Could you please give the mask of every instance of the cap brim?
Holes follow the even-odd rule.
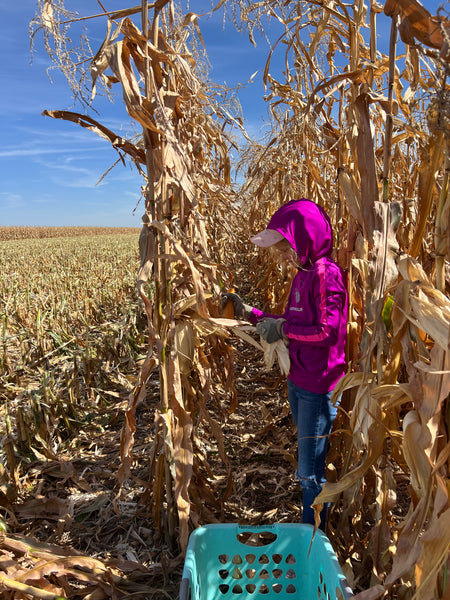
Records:
[[[254,236],[250,238],[251,242],[260,247],[269,247],[277,243],[285,238],[277,231],[272,229],[265,229],[259,233]]]

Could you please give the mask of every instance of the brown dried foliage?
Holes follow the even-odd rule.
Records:
[[[339,2],[325,8],[314,2],[282,7],[270,2],[285,27],[286,80],[280,81],[269,74],[269,61],[265,73],[273,113],[279,125],[260,148],[250,147],[242,163],[254,165],[246,182],[251,229],[259,230],[275,208],[292,197],[309,197],[326,207],[335,225],[336,258],[348,273],[350,308],[348,349],[349,371],[337,388],[335,398],[343,393],[342,408],[329,460],[335,467],[334,478],[316,500],[318,508],[323,501],[335,502],[329,532],[355,590],[367,588],[359,597],[439,598],[445,596],[449,538],[446,522],[450,514],[448,487],[449,301],[448,261],[449,257],[448,109],[443,100],[448,92],[447,78],[449,22],[444,12],[434,18],[416,2],[387,2],[384,10],[393,20],[389,56],[379,53],[375,45],[376,20],[383,7],[377,4],[349,6]],[[264,306],[274,305],[285,294],[289,279],[281,271],[275,278],[263,256],[259,282],[248,291],[251,298],[259,297]],[[398,56],[396,41],[399,32],[406,44],[406,56]],[[367,44],[363,28],[369,25],[372,34]],[[427,31],[434,31],[433,44],[419,46],[430,40]]]
[[[241,1],[223,3],[236,20],[237,7],[251,35],[267,23],[268,13],[284,26],[284,33],[271,50],[264,74],[273,128],[266,142],[250,144],[242,156],[242,169],[249,173],[239,197],[230,189],[229,143],[221,124],[235,121],[212,97],[210,88],[198,75],[183,33],[185,27],[197,25],[197,15],[178,18],[173,2],[156,2],[149,17],[147,5],[111,15],[105,40],[90,64],[94,85],[120,86],[128,113],[143,129],[142,139],[136,143],[116,135],[91,117],[63,111],[47,111],[50,116],[74,121],[109,139],[123,160],[129,156],[145,178],[145,208],[138,287],[148,321],[148,351],[129,401],[121,434],[118,503],[122,500],[133,471],[133,452],[139,431],[139,408],[147,405],[149,384],[158,368],[159,399],[155,407],[144,498],[155,527],[165,534],[169,548],[185,550],[190,526],[237,514],[232,500],[237,483],[250,475],[244,464],[236,472],[224,432],[232,424],[239,397],[233,384],[233,362],[228,328],[236,323],[219,319],[217,294],[233,284],[229,269],[236,249],[244,258],[235,270],[240,292],[262,307],[284,305],[291,274],[247,246],[248,235],[264,226],[273,209],[293,197],[306,196],[325,206],[335,224],[337,261],[347,270],[350,299],[348,351],[349,370],[334,395],[343,395],[330,455],[330,481],[315,502],[334,501],[328,532],[348,578],[360,598],[445,598],[449,543],[448,422],[450,306],[446,265],[449,258],[448,123],[447,105],[448,19],[444,11],[432,17],[415,1],[389,0],[383,10],[392,20],[389,55],[381,54],[376,47],[376,23],[384,7],[376,3],[267,2],[252,4]],[[42,28],[61,50],[69,39],[55,16],[64,3],[40,2]],[[270,58],[283,47],[285,51],[284,81],[270,74]],[[287,517],[268,511],[251,516],[244,511],[242,518],[260,521]],[[279,423],[267,412],[264,436],[270,436]],[[18,485],[13,453],[9,454],[9,478]],[[398,32],[406,46],[404,57],[397,56]],[[287,464],[292,462],[290,448],[278,448]],[[261,468],[252,479],[262,487]],[[130,19],[137,12],[142,19],[139,25]]]

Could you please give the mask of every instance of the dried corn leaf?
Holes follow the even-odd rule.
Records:
[[[402,16],[407,20],[409,30],[413,36],[417,38],[423,44],[436,48],[440,48],[443,44],[443,38],[436,18],[432,18],[430,13],[421,3],[416,0],[387,0],[384,9],[385,14],[389,16],[393,15],[396,11],[401,11]],[[405,43],[412,43],[411,40],[405,39]]]
[[[353,433],[355,447],[359,450],[368,445],[369,431],[374,421],[381,419],[381,406],[372,395],[373,384],[368,384],[363,382],[360,386],[357,391],[354,405],[350,421],[350,426]]]
[[[399,247],[395,236],[395,232],[401,216],[401,210],[399,206],[394,203],[389,204],[385,203],[375,202],[374,207],[377,218],[380,222],[380,227],[374,231],[374,242],[373,253],[375,262],[373,272],[373,284],[374,290],[372,301],[376,302],[384,296],[386,290],[392,289],[397,281],[398,276],[398,272],[395,260],[395,256],[398,252]]]
[[[435,519],[421,539],[422,552],[415,566],[415,576],[418,586],[416,592],[416,596],[418,600],[434,600],[436,597],[437,578],[440,571],[444,565],[448,562],[448,558],[450,542],[450,509],[447,507],[439,517]]]
[[[441,292],[433,288],[425,286],[418,286],[410,293],[410,303],[412,314],[410,320],[427,333],[445,352],[450,346],[450,300]]]
[[[374,399],[381,403],[383,409],[389,409],[404,405],[411,401],[411,391],[408,384],[387,385],[380,385],[372,389],[372,395]]]
[[[175,326],[175,345],[180,372],[186,375],[192,370],[193,366],[195,347],[194,335],[192,325],[188,322],[178,322]]]
[[[384,425],[375,420],[369,427],[367,435],[367,452],[360,463],[342,476],[337,482],[333,483],[329,482],[325,483],[321,492],[316,498],[314,502],[314,507],[330,502],[335,502],[344,491],[354,488],[364,475],[376,462],[382,453],[384,441]]]
[[[362,226],[361,201],[359,187],[356,183],[354,177],[349,175],[345,169],[340,169],[338,173],[338,178],[347,207],[353,218]]]
[[[205,293],[201,274],[194,264],[181,244],[170,232],[166,225],[158,221],[153,221],[152,226],[159,230],[167,240],[171,242],[174,251],[179,260],[180,260],[189,267],[191,273],[196,295],[196,307],[199,314],[203,317],[207,318],[209,315],[208,309],[206,303]]]
[[[264,352],[264,363],[267,370],[271,369],[276,359],[282,374],[288,376],[290,369],[290,360],[288,347],[284,341],[280,339],[273,343],[268,343],[260,337],[260,342]]]
[[[433,138],[428,142],[428,146],[422,150],[421,162],[417,167],[419,174],[419,195],[418,218],[416,223],[412,241],[407,253],[414,257],[418,256],[427,224],[432,208],[436,179],[441,162],[443,158],[440,139],[443,134],[439,134],[437,139]]]
[[[402,527],[396,546],[396,551],[391,570],[384,583],[389,587],[396,581],[410,573],[420,556],[421,550],[419,539],[423,531],[424,520],[423,515],[426,511],[428,507],[428,503],[426,497],[421,497],[417,505],[409,514]]]
[[[175,466],[175,497],[179,518],[179,542],[181,548],[186,548],[188,543],[189,531],[189,522],[191,502],[190,503],[189,486],[191,481],[193,470],[193,447],[192,443],[193,421],[187,411],[183,410],[178,413],[176,427],[174,430],[173,451],[173,455]]]
[[[50,111],[44,110],[42,114],[57,119],[61,119],[71,121],[83,127],[92,131],[101,137],[109,141],[115,149],[122,150],[127,154],[138,164],[145,164],[145,153],[142,149],[137,147],[131,142],[123,138],[104,126],[94,119],[88,116],[69,111],[57,110]]]
[[[36,587],[22,583],[10,578],[6,577],[2,574],[0,574],[0,585],[8,590],[13,590],[22,594],[43,600],[66,600],[61,589],[54,586],[48,586],[48,589],[42,589],[42,586]]]
[[[424,497],[428,494],[431,483],[431,479],[432,465],[425,451],[430,444],[431,437],[429,432],[423,425],[417,412],[415,411],[409,411],[403,421],[403,450],[405,458],[410,470],[411,478],[411,483],[418,497]]]
[[[366,239],[372,244],[373,233],[375,226],[375,218],[374,207],[379,195],[378,188],[376,170],[374,148],[374,143],[369,112],[369,98],[367,94],[362,94],[356,99],[355,104],[358,114],[358,127],[357,146],[358,164],[361,186],[361,194],[363,225]]]
[[[395,489],[395,481],[393,475],[392,467],[385,461],[381,457],[380,462],[382,466],[375,469],[376,483],[376,510],[375,514],[376,522],[374,527],[371,532],[370,541],[370,552],[373,559],[373,568],[375,576],[379,581],[383,581],[391,565],[392,556],[395,551],[391,543],[391,537],[390,524],[392,517],[392,511],[395,507],[397,502],[397,495]]]

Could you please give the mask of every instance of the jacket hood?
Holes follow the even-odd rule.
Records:
[[[333,247],[333,234],[330,220],[323,208],[308,199],[304,199],[292,200],[278,209],[273,215],[266,228],[279,232],[291,245],[299,257],[302,264],[314,262],[320,258],[331,256]]]

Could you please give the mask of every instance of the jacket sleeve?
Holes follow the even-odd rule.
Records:
[[[313,324],[299,323],[299,319],[295,317],[295,312],[288,312],[287,321],[284,325],[284,334],[290,341],[326,347],[335,345],[338,339],[343,318],[346,320],[347,306],[347,293],[339,269],[331,269],[322,263],[318,267],[317,275],[314,279],[311,298],[316,307],[317,321]]]
[[[284,314],[280,315],[265,312],[253,307],[252,312],[249,318],[249,321],[253,324],[255,324],[261,320],[265,318],[273,318],[278,319],[280,318],[287,319],[287,315],[288,311],[286,310]]]

